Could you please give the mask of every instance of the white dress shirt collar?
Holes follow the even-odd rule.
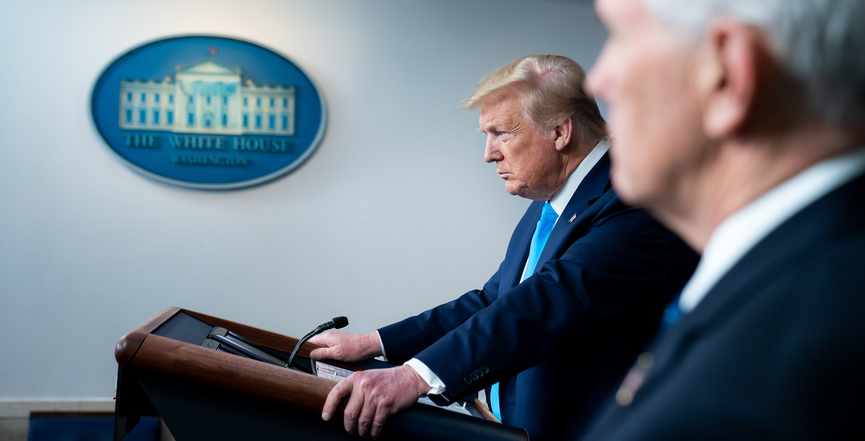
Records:
[[[609,138],[603,138],[586,157],[569,177],[563,187],[559,189],[549,201],[555,212],[560,216],[564,211],[576,190],[583,180],[599,161],[608,150],[609,146]]]
[[[778,186],[726,219],[715,229],[705,247],[703,255],[694,274],[682,291],[679,304],[683,314],[692,311],[724,275],[750,250],[771,232],[802,209],[839,187],[865,172],[865,148],[855,152],[820,162]]]

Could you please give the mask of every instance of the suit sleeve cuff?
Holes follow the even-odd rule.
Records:
[[[387,357],[383,343],[381,336],[378,330],[375,330],[376,334],[378,338],[380,344],[383,361],[388,362]]]
[[[431,388],[427,395],[436,395],[441,394],[447,390],[442,380],[434,373],[422,362],[416,358],[412,358],[404,364],[413,368]]]

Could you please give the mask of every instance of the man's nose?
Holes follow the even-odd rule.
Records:
[[[496,146],[493,140],[489,139],[492,138],[488,136],[486,143],[484,154],[484,161],[488,163],[499,161],[502,159],[502,155]]]

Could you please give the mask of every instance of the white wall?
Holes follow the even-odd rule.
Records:
[[[0,399],[112,397],[116,367],[112,348],[119,337],[163,308],[174,305],[297,336],[338,314],[350,316],[349,331],[367,332],[480,287],[498,267],[511,231],[529,202],[507,195],[492,166],[482,161],[484,136],[476,132],[478,112],[459,112],[456,107],[486,73],[519,56],[534,53],[563,54],[590,68],[605,36],[588,0],[389,0],[153,1],[56,1],[6,2],[0,15],[0,153]],[[88,99],[94,82],[109,62],[130,48],[160,37],[192,33],[220,34],[255,41],[287,55],[317,81],[328,102],[330,119],[324,141],[305,165],[281,179],[250,189],[227,192],[188,191],[155,183],[127,169],[108,151],[90,121]]]

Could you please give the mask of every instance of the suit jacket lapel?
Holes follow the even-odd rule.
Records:
[[[522,275],[528,255],[535,226],[540,218],[543,202],[534,201],[530,206],[526,213],[524,221],[515,234],[517,242],[514,243],[517,257],[511,260],[510,264],[500,279],[500,292],[505,292],[511,289],[520,283]]]
[[[589,216],[589,206],[601,196],[608,189],[610,174],[610,161],[608,153],[604,155],[586,176],[575,191],[564,211],[560,216],[540,256],[535,272],[540,271],[544,263],[559,250],[561,246],[570,235],[571,231]]]
[[[785,222],[761,241],[724,275],[692,312],[684,315],[662,340],[654,353],[657,362],[653,370],[657,372],[667,372],[666,366],[675,363],[686,354],[700,332],[728,319],[739,309],[743,307],[759,293],[762,286],[774,281],[773,274],[780,274],[794,262],[809,254],[813,247],[818,246],[832,236],[861,227],[865,221],[865,212],[857,202],[865,190],[865,176],[861,176],[815,202]],[[849,208],[856,205],[854,211]]]

